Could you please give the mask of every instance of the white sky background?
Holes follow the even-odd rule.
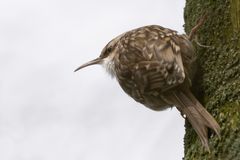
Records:
[[[180,160],[183,156],[184,120],[175,108],[160,112],[154,112],[137,103],[125,94],[115,80],[111,79],[100,66],[92,66],[76,73],[72,71],[81,64],[98,56],[103,48],[112,38],[128,30],[150,24],[157,24],[183,32],[183,14],[184,0],[126,0],[116,1],[104,0],[98,1],[88,0],[6,0],[0,2],[0,141],[0,160],[161,160]]]

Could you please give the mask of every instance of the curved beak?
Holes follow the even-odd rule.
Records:
[[[97,58],[86,63],[82,65],[73,71],[75,72],[81,69],[91,65],[100,64],[102,61],[102,59],[98,57],[99,58]]]

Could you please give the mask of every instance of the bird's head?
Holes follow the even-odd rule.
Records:
[[[103,49],[99,57],[90,61],[86,63],[85,63],[79,67],[73,72],[75,72],[79,70],[88,66],[95,65],[95,64],[99,64],[103,66],[110,75],[114,77],[115,75],[114,58],[116,56],[117,52],[119,39],[123,36],[121,35],[120,35],[109,42]]]

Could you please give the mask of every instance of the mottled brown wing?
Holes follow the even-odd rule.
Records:
[[[171,35],[169,32],[168,36],[161,37],[161,38],[154,41],[147,41],[151,44],[146,44],[146,48],[142,52],[143,57],[148,57],[141,61],[140,61],[133,66],[133,79],[142,94],[159,92],[164,92],[183,83],[185,79],[185,75],[184,66],[182,60],[180,44],[178,44],[178,36],[173,33]]]

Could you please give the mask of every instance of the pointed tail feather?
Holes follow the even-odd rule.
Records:
[[[218,123],[216,121],[204,107],[198,101],[190,91],[185,91],[187,92],[178,92],[174,94],[176,99],[177,99],[177,105],[178,103],[177,109],[184,114],[185,114],[188,120],[191,124],[194,129],[198,135],[204,147],[209,151],[208,140],[208,128],[212,129],[220,138],[220,127]]]

